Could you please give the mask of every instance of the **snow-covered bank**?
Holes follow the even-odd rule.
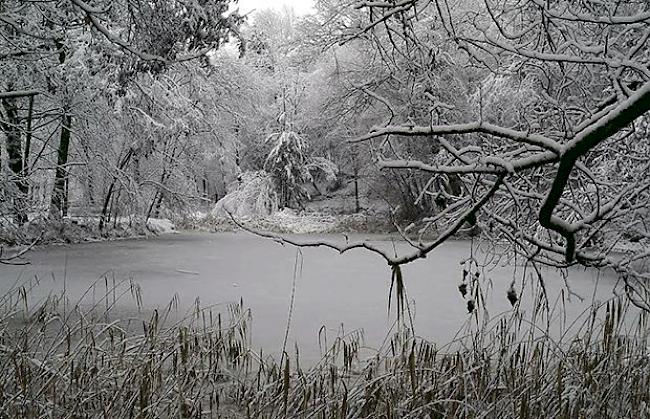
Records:
[[[133,217],[119,217],[110,221],[103,230],[99,230],[99,217],[66,217],[61,221],[55,221],[42,217],[38,217],[19,227],[6,219],[0,226],[0,244],[9,247],[17,247],[30,245],[34,243],[38,245],[63,244],[96,241],[147,237],[153,235],[167,234],[176,232],[176,227],[170,219],[150,219],[145,223]]]
[[[363,214],[335,215],[319,213],[299,213],[286,209],[266,216],[258,215],[237,217],[237,222],[242,224],[251,229],[268,232],[300,234],[346,233],[389,233],[394,232],[394,227],[386,217]],[[182,229],[192,229],[215,232],[224,231],[234,231],[240,229],[231,218],[212,214],[194,214],[178,225]]]

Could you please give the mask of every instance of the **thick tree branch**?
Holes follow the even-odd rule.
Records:
[[[569,179],[572,170],[578,159],[598,144],[616,134],[638,118],[650,110],[650,82],[648,82],[632,96],[610,111],[607,115],[577,134],[572,140],[567,143],[561,157],[559,166],[552,185],[544,202],[540,209],[539,220],[541,225],[562,235],[566,241],[566,259],[569,263],[574,259],[575,247],[575,235],[576,227],[564,220],[553,215],[554,210],[560,200]]]
[[[0,92],[0,99],[6,99],[22,97],[32,97],[37,95],[41,93],[39,90],[25,90],[21,91],[16,91]]]
[[[561,148],[557,142],[549,138],[539,134],[533,134],[502,127],[484,122],[472,122],[474,123],[447,125],[425,126],[389,126],[374,130],[369,133],[359,137],[348,140],[351,143],[357,143],[367,141],[371,139],[390,134],[394,135],[413,136],[423,136],[442,135],[463,134],[480,133],[508,139],[518,142],[539,147],[546,150],[552,151],[559,155]]]

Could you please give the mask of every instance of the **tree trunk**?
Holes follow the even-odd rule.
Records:
[[[33,111],[34,100],[34,96],[29,96],[29,103],[27,121],[25,142],[23,162],[23,171],[25,179],[27,179],[29,175],[29,160],[31,148],[32,131]]]
[[[27,220],[27,211],[25,199],[28,191],[28,187],[24,177],[23,168],[23,160],[21,139],[20,126],[20,122],[18,116],[18,109],[14,100],[8,99],[2,99],[2,105],[5,111],[7,120],[2,122],[2,128],[6,135],[6,146],[8,162],[8,166],[13,174],[13,182],[16,187],[16,194],[14,197],[14,216],[15,222],[19,225],[24,224]]]
[[[87,139],[82,139],[80,142],[85,158],[85,185],[88,202],[90,208],[94,209],[96,202],[95,203],[94,184],[94,178],[93,171],[91,165],[92,159],[89,145]]]
[[[64,217],[68,215],[69,203],[69,182],[70,178],[68,173],[66,170],[66,175],[64,183],[63,205],[62,209],[62,213]]]
[[[50,208],[50,214],[57,219],[61,219],[67,212],[66,184],[68,173],[66,166],[67,164],[70,141],[72,117],[65,111],[62,117],[62,123],[59,146],[57,156],[57,164]]]
[[[358,181],[358,177],[356,173],[355,172],[354,183],[355,203],[355,213],[359,213],[361,210],[359,192]]]
[[[160,216],[161,209],[164,196],[162,192],[158,194],[158,198],[156,202],[155,206],[153,210],[153,215],[155,218],[159,218]]]
[[[61,129],[59,146],[57,152],[57,163],[53,188],[52,190],[50,208],[50,216],[60,221],[65,214],[67,200],[65,196],[66,192],[67,164],[71,132],[72,117],[68,113],[67,106],[64,105],[61,123]],[[66,58],[66,54],[63,42],[56,39],[55,44],[59,53],[59,64],[64,65]]]
[[[359,213],[361,209],[360,203],[359,190],[358,180],[359,174],[359,168],[357,162],[357,156],[353,151],[352,156],[353,171],[354,183],[355,207],[355,213]]]
[[[105,197],[100,217],[98,229],[102,231],[105,225],[108,220],[107,218],[109,205],[110,203],[114,188],[116,179],[114,178],[110,185],[107,193]]]
[[[171,151],[170,158],[164,157],[162,163],[163,164],[161,177],[160,178],[160,186],[156,186],[156,190],[152,201],[148,209],[145,221],[148,221],[152,215],[157,218],[159,216],[165,191],[160,187],[165,187],[165,183],[174,167],[173,167],[173,160],[176,150],[175,146]],[[164,144],[165,150],[165,155],[168,155],[167,147],[168,143],[166,140]],[[172,166],[169,168],[168,163]]]
[[[113,213],[113,229],[117,228],[118,217],[120,216],[120,207],[119,203],[122,190],[122,188],[120,187],[115,195],[115,197],[112,201],[111,210],[112,211],[114,207],[115,211]]]
[[[103,229],[107,221],[108,211],[117,178],[118,177],[113,177],[112,181],[110,185],[107,193],[105,197],[101,215],[100,216],[99,226],[98,227],[100,231]],[[134,153],[133,149],[130,149],[121,161],[118,166],[118,170],[121,171],[124,169],[130,160]]]

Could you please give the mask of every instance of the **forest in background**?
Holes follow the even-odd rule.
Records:
[[[217,201],[236,188],[263,197],[252,211],[266,213],[283,207],[303,208],[308,196],[327,193],[324,188],[337,188],[372,162],[367,154],[352,148],[344,141],[360,122],[355,110],[361,99],[347,85],[346,73],[364,78],[364,61],[353,48],[329,49],[332,39],[315,39],[309,27],[320,26],[315,17],[299,19],[290,12],[263,11],[244,22],[223,1],[200,4],[186,17],[173,16],[188,5],[182,2],[160,10],[133,1],[110,6],[110,16],[97,15],[99,28],[79,4],[68,4],[18,2],[5,4],[3,34],[9,48],[2,52],[4,149],[2,155],[3,196],[2,211],[6,230],[30,223],[49,223],[69,216],[94,217],[100,231],[122,216],[141,224],[151,217],[179,218],[197,211],[208,212]],[[182,20],[191,22],[174,33],[168,33],[169,25],[177,25]],[[221,21],[205,23],[205,11]]]

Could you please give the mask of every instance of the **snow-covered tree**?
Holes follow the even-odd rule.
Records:
[[[267,140],[272,146],[265,163],[265,168],[275,179],[282,207],[302,206],[305,199],[309,197],[303,185],[314,182],[314,176],[321,175],[330,180],[334,179],[338,171],[337,167],[328,159],[311,155],[308,144],[305,139],[295,132],[291,131],[284,131],[270,135]]]
[[[0,126],[5,134],[12,180],[17,188],[12,188],[15,217],[19,224],[26,220],[27,198],[32,198],[32,190],[38,190],[40,205],[46,194],[50,199],[50,214],[57,219],[67,213],[72,172],[80,163],[76,159],[80,150],[86,160],[105,146],[101,141],[92,142],[106,134],[110,145],[121,138],[120,127],[112,118],[123,110],[120,106],[132,97],[131,84],[137,84],[142,74],[156,76],[168,71],[175,63],[199,60],[206,64],[214,53],[233,37],[237,36],[242,17],[230,11],[231,0],[178,0],[166,2],[126,1],[94,1],[90,3],[79,0],[55,1],[9,1],[0,5],[0,37],[5,41],[0,48],[0,72],[2,76]],[[120,178],[134,151],[127,148],[112,172],[103,178]],[[81,130],[98,133],[96,137],[75,138]],[[86,129],[91,120],[109,130]],[[48,168],[47,172],[28,170],[38,166]],[[52,170],[53,182],[43,177]],[[110,187],[106,194],[109,202],[113,194]],[[147,98],[150,102],[160,99],[154,95]],[[40,194],[50,184],[50,193]],[[90,170],[82,173],[87,181]],[[147,92],[140,91],[136,95],[146,96]],[[106,161],[100,163],[108,169]]]
[[[614,268],[628,284],[629,295],[639,304],[638,284],[648,276],[634,268],[649,256],[643,251],[631,251],[619,258],[610,253],[627,230],[642,223],[650,197],[650,179],[647,164],[647,113],[650,109],[650,5],[647,1],[612,2],[588,1],[488,0],[479,4],[462,0],[450,2],[415,0],[396,3],[359,2],[358,6],[367,18],[358,25],[347,25],[340,32],[344,42],[373,44],[389,71],[386,79],[412,86],[414,104],[426,112],[412,112],[418,108],[395,105],[378,89],[368,90],[368,96],[386,105],[386,121],[351,140],[356,143],[374,142],[381,169],[459,177],[467,193],[456,196],[446,210],[427,218],[428,222],[446,225],[438,239],[426,244],[417,244],[413,254],[397,258],[385,256],[391,265],[400,265],[425,256],[462,228],[467,221],[478,216],[485,232],[493,241],[508,240],[512,250],[532,262],[559,266],[582,265]],[[404,143],[430,145],[438,150],[434,158],[418,153],[402,153]],[[603,158],[621,170],[617,178],[602,176]],[[446,67],[459,89],[453,90],[438,82]],[[433,181],[422,186],[421,195],[435,193]]]

